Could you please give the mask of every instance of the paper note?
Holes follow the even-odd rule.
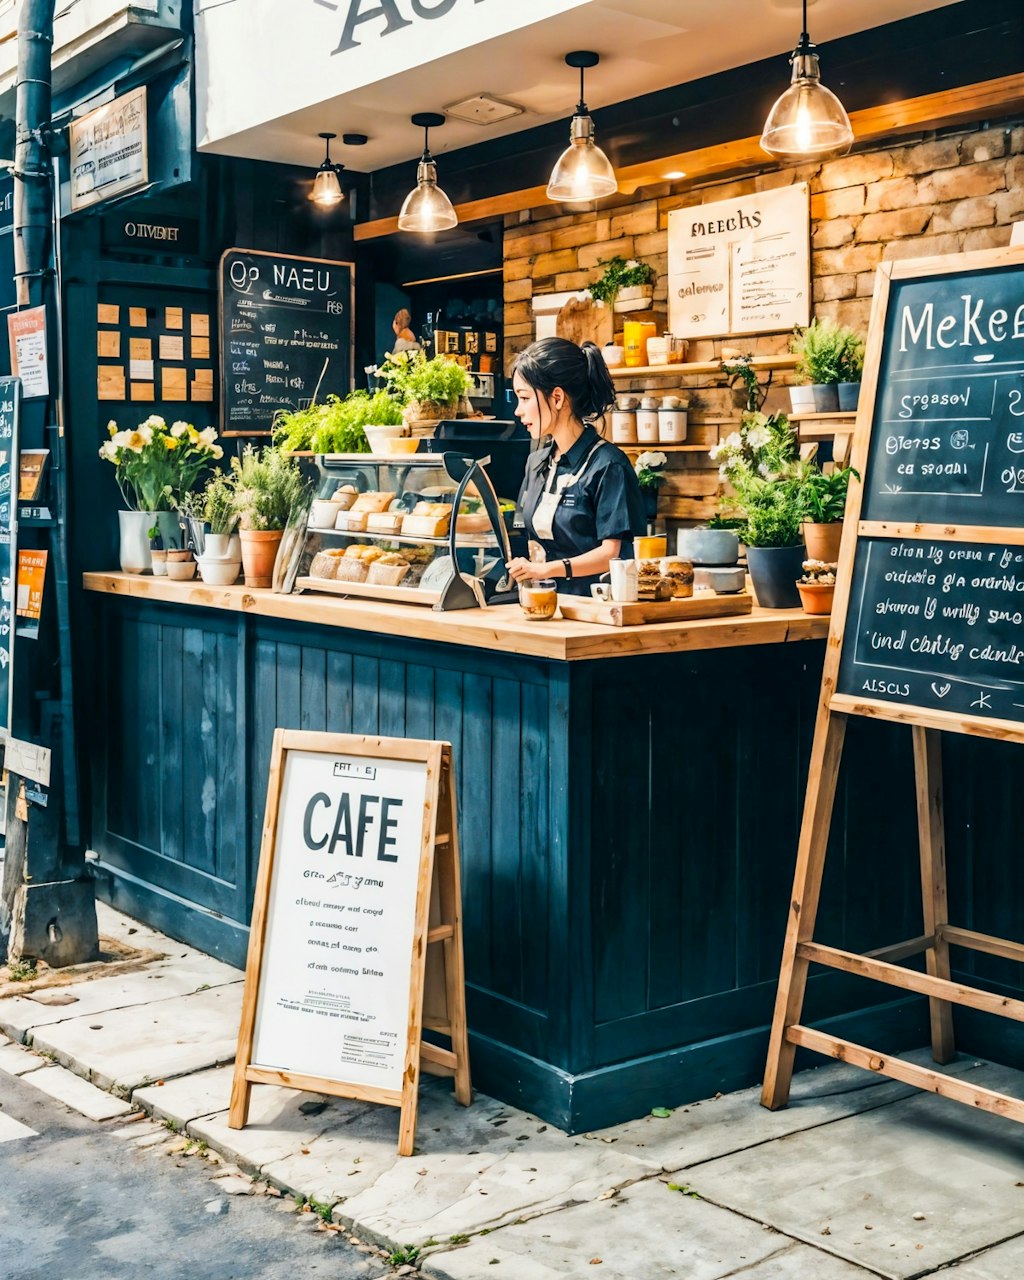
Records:
[[[153,356],[152,345],[152,340],[147,338],[139,338],[133,337],[129,339],[129,352],[131,360],[151,360]]]
[[[202,313],[193,313],[190,319],[190,332],[195,337],[209,337],[209,315]]]
[[[146,307],[129,307],[129,321],[131,327],[146,327],[148,320]]]
[[[136,359],[130,361],[129,377],[134,381],[152,381],[154,377],[154,360]]]
[[[184,368],[167,368],[161,371],[161,391],[162,399],[166,401],[184,401],[187,397],[187,374]]]
[[[102,358],[116,358],[120,356],[121,336],[120,332],[116,330],[97,330],[97,355]]]
[[[184,360],[184,340],[182,336],[176,336],[161,334],[159,340],[159,359],[164,360]]]
[[[183,308],[179,307],[167,307],[165,310],[165,328],[172,330],[181,330],[183,327]]]
[[[155,389],[153,383],[132,382],[130,388],[130,398],[134,401],[155,401]]]
[[[48,553],[44,550],[19,550],[18,557],[16,612],[18,616],[39,621],[44,587],[46,565]]]
[[[100,324],[119,324],[119,306],[112,304],[106,304],[100,303],[97,307],[97,322]]]
[[[210,359],[210,343],[209,338],[203,337],[201,338],[193,336],[191,340],[191,359]]]
[[[46,334],[45,307],[41,306],[9,314],[7,318],[12,372],[22,379],[22,393],[25,398],[46,397],[49,393]]]

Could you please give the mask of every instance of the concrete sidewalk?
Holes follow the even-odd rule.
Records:
[[[255,1085],[249,1126],[229,1130],[226,1117],[242,993],[242,973],[101,906],[100,933],[160,954],[136,972],[79,982],[57,989],[75,1002],[46,1004],[19,995],[0,1000],[0,1028],[14,1043],[0,1047],[0,1072],[17,1074],[111,1128],[139,1108],[215,1151],[249,1175],[324,1207],[362,1238],[390,1247],[418,1246],[421,1273],[439,1280],[550,1280],[589,1276],[626,1280],[663,1276],[695,1280],[855,1280],[946,1275],[957,1280],[1017,1280],[1024,1272],[1024,1130],[1011,1123],[833,1063],[797,1076],[789,1109],[769,1114],[751,1089],[590,1134],[569,1137],[530,1115],[479,1094],[468,1110],[455,1105],[449,1083],[428,1077],[422,1091],[415,1156],[396,1156],[398,1110]],[[1024,1074],[965,1057],[947,1070],[1010,1093],[1024,1094]],[[172,1137],[154,1124],[154,1141]]]

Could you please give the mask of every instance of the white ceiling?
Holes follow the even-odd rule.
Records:
[[[257,125],[212,143],[207,149],[220,153],[315,167],[323,157],[319,131],[365,133],[371,140],[359,149],[333,144],[332,157],[359,171],[372,171],[417,157],[423,136],[408,120],[413,112],[440,111],[447,105],[482,92],[521,104],[525,113],[489,127],[453,120],[431,134],[431,149],[437,155],[571,116],[578,95],[578,73],[563,64],[564,53],[582,47],[601,53],[601,64],[586,74],[586,97],[591,110],[778,54],[780,93],[788,77],[787,56],[801,32],[800,0],[592,0],[578,8],[555,15],[501,37]],[[956,0],[809,0],[809,31],[821,54],[824,81],[837,91],[842,87],[828,77],[828,41],[943,6]],[[489,0],[494,4],[514,4],[519,0]],[[761,121],[751,121],[751,134],[760,128]]]

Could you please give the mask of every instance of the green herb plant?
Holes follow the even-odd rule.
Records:
[[[597,265],[604,268],[602,275],[587,287],[592,299],[610,305],[614,302],[618,294],[623,288],[653,284],[655,279],[655,270],[649,264],[633,259],[626,260],[621,255],[615,255],[611,259],[598,261]]]
[[[860,479],[859,473],[851,467],[837,468],[828,475],[812,464],[806,464],[800,479],[799,496],[802,519],[808,523],[823,524],[836,523],[844,518],[848,489],[851,478]]]
[[[232,459],[229,480],[233,490],[235,507],[239,517],[239,527],[244,530],[268,531],[285,529],[294,511],[308,498],[307,485],[297,461],[286,458],[270,445],[258,451],[250,444],[245,447],[241,456]]]
[[[786,547],[800,543],[800,527],[804,518],[800,495],[803,467],[798,456],[797,436],[785,414],[747,413],[742,416],[740,428],[710,450],[710,456],[719,466],[719,475],[731,485],[732,492],[724,497],[724,517],[740,517],[742,522],[736,530],[743,542],[754,547]]]
[[[202,517],[213,535],[231,535],[238,525],[239,515],[234,491],[229,477],[222,472],[217,472],[208,482],[203,496]]]
[[[368,425],[397,425],[402,423],[402,400],[384,390],[371,394],[361,389],[343,398],[333,395],[328,396],[325,402],[299,410],[279,412],[275,419],[274,438],[276,447],[284,452],[351,453],[370,452],[364,428]]]
[[[454,405],[472,389],[473,382],[467,371],[443,354],[428,359],[423,351],[408,351],[390,355],[375,371],[377,377],[383,380],[388,393],[404,405],[414,401],[425,401],[439,404]]]
[[[864,342],[862,337],[850,327],[837,324],[827,318],[820,321],[815,319],[805,328],[797,330],[790,342],[790,351],[797,356],[796,375],[802,382],[812,384],[834,384],[860,381],[864,360]]]

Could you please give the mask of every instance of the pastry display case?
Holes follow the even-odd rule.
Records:
[[[399,455],[342,454],[317,456],[319,484],[294,572],[294,590],[394,601],[445,610],[484,606],[516,599],[505,569],[511,554],[507,529],[515,504],[498,499],[486,469],[488,460],[466,456],[455,448],[444,453]]]

